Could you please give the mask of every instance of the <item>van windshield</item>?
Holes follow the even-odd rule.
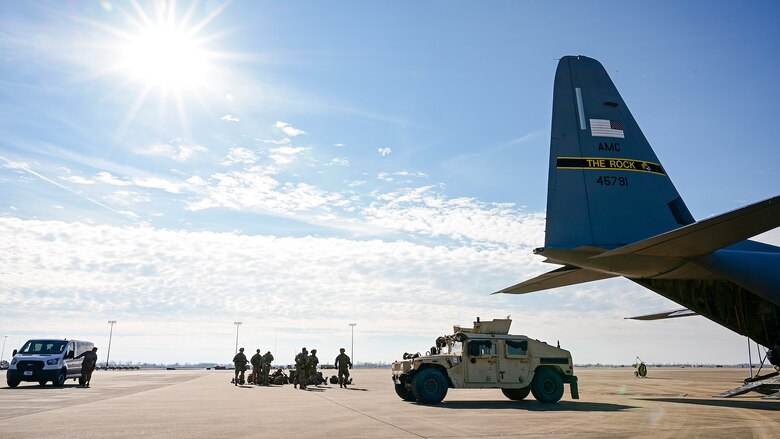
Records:
[[[26,354],[58,354],[63,352],[68,342],[63,340],[30,340],[20,349],[19,353]]]

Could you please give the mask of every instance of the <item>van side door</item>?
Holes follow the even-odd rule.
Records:
[[[75,342],[71,341],[66,346],[64,361],[67,367],[67,378],[72,378],[81,375],[81,365],[82,359],[75,359],[76,355],[77,357]]]

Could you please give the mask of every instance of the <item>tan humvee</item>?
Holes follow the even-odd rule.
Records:
[[[416,401],[421,404],[437,404],[443,400],[449,388],[499,388],[508,399],[522,400],[531,392],[538,401],[545,403],[554,403],[560,400],[564,391],[564,383],[569,383],[572,399],[578,399],[577,379],[573,372],[573,363],[569,351],[520,335],[508,335],[511,319],[497,319],[481,322],[478,317],[472,328],[454,327],[454,335],[438,337],[435,345],[425,356],[404,354],[404,359],[393,363],[392,372],[396,393],[405,401]]]

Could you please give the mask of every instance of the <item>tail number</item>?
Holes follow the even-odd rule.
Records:
[[[629,185],[628,178],[623,176],[618,177],[616,176],[601,176],[597,178],[596,183],[603,186],[619,186],[626,187]]]

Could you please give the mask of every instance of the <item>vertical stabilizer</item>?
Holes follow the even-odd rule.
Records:
[[[545,248],[574,248],[582,246],[591,246],[609,249],[621,246],[692,223],[694,220],[602,65],[596,60],[581,56],[566,56],[560,60],[555,76],[548,187],[547,216]]]

